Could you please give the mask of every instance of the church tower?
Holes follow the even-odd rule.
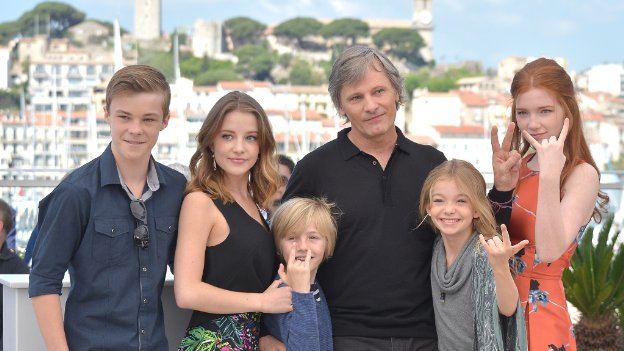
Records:
[[[161,34],[161,0],[135,0],[134,15],[134,35],[137,40],[152,40],[159,39]]]
[[[425,45],[420,52],[424,60],[429,61],[433,59],[432,38],[433,27],[432,6],[432,0],[413,0],[413,16],[412,21],[414,29],[416,29],[424,41]]]

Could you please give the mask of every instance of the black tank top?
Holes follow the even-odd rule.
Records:
[[[262,225],[248,215],[242,207],[235,202],[224,204],[222,200],[216,199],[214,203],[227,221],[230,231],[226,239],[216,246],[206,247],[205,256],[205,262],[202,281],[223,289],[240,292],[261,293],[272,283],[276,272],[277,262],[276,252],[273,239],[266,222]],[[210,319],[218,318],[223,315],[211,314],[198,311],[194,311],[190,320],[189,327],[197,326]]]

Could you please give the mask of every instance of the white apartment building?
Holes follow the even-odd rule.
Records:
[[[583,74],[586,76],[587,91],[591,92],[605,92],[615,96],[624,97],[624,65],[620,64],[604,64],[593,66]]]
[[[531,57],[513,56],[505,58],[498,63],[497,72],[497,77],[510,83],[517,72],[521,69],[528,63],[538,58],[539,57]],[[567,60],[561,57],[548,57],[554,60],[565,69],[567,70]]]
[[[411,110],[412,114],[410,120],[407,121],[407,128],[410,133],[417,135],[428,135],[432,132],[431,127],[435,125],[443,125],[458,126],[462,124],[461,116],[464,106],[459,95],[451,93],[433,93],[415,90],[412,99]]]
[[[433,138],[436,142],[438,150],[444,153],[447,159],[461,159],[469,162],[475,166],[479,171],[487,173],[492,171],[491,154],[491,143],[489,137],[484,138],[484,134],[487,132],[481,125],[467,125],[459,126],[437,125],[432,127],[434,131]]]

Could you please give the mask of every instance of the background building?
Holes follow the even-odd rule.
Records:
[[[135,0],[134,27],[134,35],[137,40],[155,40],[160,38],[161,32],[161,0]]]
[[[433,58],[433,15],[432,0],[413,0],[413,26],[418,32],[426,45],[420,50],[421,55],[425,61],[431,61]]]

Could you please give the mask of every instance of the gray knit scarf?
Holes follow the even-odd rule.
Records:
[[[473,351],[524,351],[528,349],[523,309],[518,301],[516,312],[513,316],[509,317],[499,314],[496,299],[496,289],[493,272],[487,258],[487,253],[476,240],[477,234],[475,233],[456,258],[456,262],[472,261],[472,265],[465,264],[454,268],[453,275],[439,281],[442,289],[448,292],[453,292],[465,285],[465,281],[458,277],[472,278],[472,288],[469,296],[474,307],[474,336]],[[432,274],[439,278],[444,278],[443,271],[438,273],[438,267],[446,267],[446,257],[439,257],[444,255],[444,250],[439,250],[432,259]],[[468,260],[467,255],[472,255],[472,260]],[[468,270],[472,270],[472,274],[466,274]]]

